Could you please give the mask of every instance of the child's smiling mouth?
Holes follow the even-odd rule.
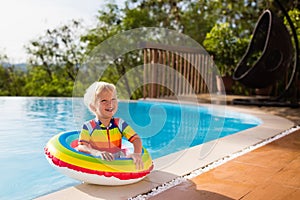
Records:
[[[105,111],[110,112],[111,112],[115,109],[113,108],[106,108]]]

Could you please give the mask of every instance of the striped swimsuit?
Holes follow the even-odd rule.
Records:
[[[109,127],[105,127],[99,120],[95,119],[85,122],[80,133],[79,138],[79,143],[84,144],[90,144],[92,148],[96,149],[100,151],[106,151],[111,153],[115,153],[121,150],[122,141],[122,137],[125,137],[129,142],[133,142],[139,136],[135,132],[125,121],[120,118],[112,118]]]

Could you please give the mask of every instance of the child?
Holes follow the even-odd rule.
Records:
[[[141,158],[142,146],[141,140],[137,133],[122,119],[113,117],[118,108],[118,104],[116,90],[115,86],[112,84],[104,82],[94,82],[86,91],[84,98],[84,102],[91,112],[95,114],[96,118],[84,123],[84,124],[80,133],[78,145],[77,149],[82,152],[88,153],[94,156],[99,156],[105,160],[111,161],[122,154],[121,145],[122,137],[126,138],[134,145],[134,153],[126,156],[128,158],[132,158],[138,170],[143,168],[143,163]]]

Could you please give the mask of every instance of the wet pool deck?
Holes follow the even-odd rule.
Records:
[[[300,199],[300,131],[297,131],[264,146],[245,154],[225,163],[218,167],[186,181],[163,192],[148,198],[152,200],[159,199],[272,199]],[[255,107],[251,108],[243,106],[228,107],[228,109],[251,114],[256,116],[263,120],[263,124],[257,127],[240,132],[203,145],[196,146],[186,151],[179,152],[171,155],[154,160],[155,169],[150,175],[143,180],[137,183],[125,186],[112,187],[83,184],[76,186],[67,188],[38,198],[39,200],[50,199],[107,199],[111,200],[118,199],[127,199],[147,192],[179,176],[185,175],[208,164],[279,134],[288,129],[295,126],[298,122],[297,113],[300,118],[300,110],[284,110],[287,108],[274,108],[271,116],[270,111],[262,112],[265,108],[259,108]],[[289,116],[290,112],[289,120],[280,116]],[[283,109],[282,113],[274,112]],[[291,116],[297,119],[291,119]]]

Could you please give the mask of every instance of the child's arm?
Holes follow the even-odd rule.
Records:
[[[142,152],[142,142],[139,136],[131,143],[133,143],[134,149],[134,153],[141,154]]]
[[[132,158],[134,163],[135,163],[136,167],[136,169],[143,169],[143,163],[141,154],[142,152],[142,142],[140,138],[141,137],[137,137],[133,142],[132,140],[132,143],[134,147],[134,153],[127,156],[128,158]]]
[[[77,148],[78,151],[90,154],[94,156],[98,156],[105,160],[111,161],[114,160],[114,156],[110,153],[105,151],[100,151],[93,148],[89,145],[81,144],[79,144]]]

